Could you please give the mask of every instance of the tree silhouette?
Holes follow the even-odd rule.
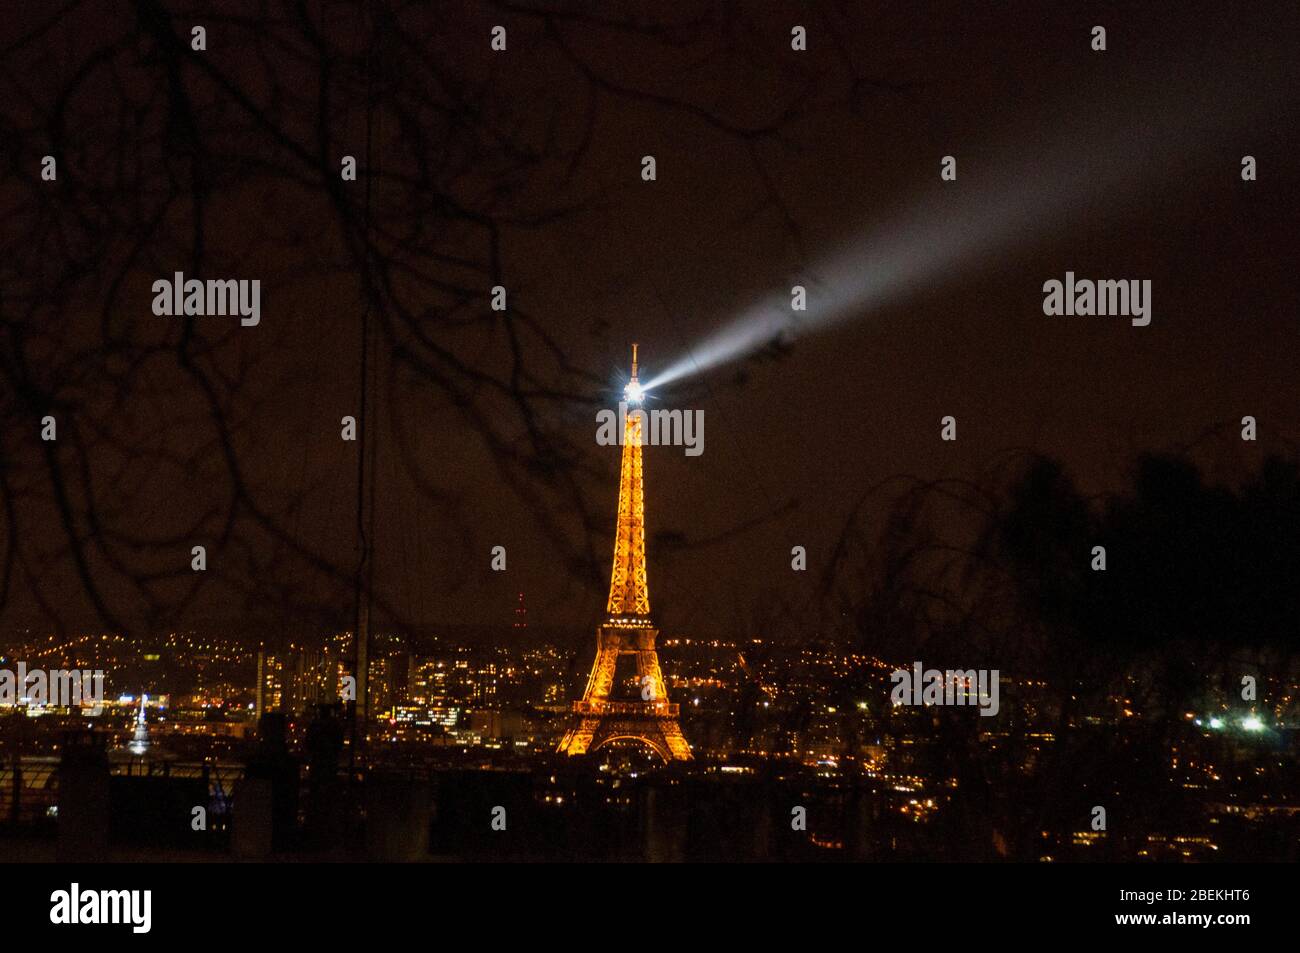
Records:
[[[443,547],[459,551],[474,524],[432,457],[420,424],[436,411],[452,415],[488,461],[486,470],[529,509],[566,564],[598,589],[604,562],[608,462],[575,435],[574,417],[591,415],[606,381],[571,358],[576,329],[534,309],[518,275],[519,249],[545,243],[584,209],[613,210],[636,179],[624,139],[627,127],[678,126],[693,131],[699,150],[726,149],[740,158],[734,185],[749,196],[752,215],[799,241],[768,162],[794,118],[831,100],[859,107],[867,95],[896,88],[838,54],[813,65],[767,53],[782,34],[719,1],[650,20],[553,3],[430,6],[384,2],[227,6],[200,14],[145,0],[111,9],[75,0],[48,11],[35,6],[16,13],[0,65],[0,132],[8,145],[0,196],[6,224],[0,264],[0,376],[3,386],[0,492],[4,533],[0,607],[21,590],[46,618],[81,617],[82,606],[115,629],[170,625],[201,595],[228,601],[230,612],[325,622],[347,619],[356,558],[348,517],[356,451],[340,445],[335,405],[356,394],[363,351],[369,372],[372,483],[382,481],[379,534],[402,532],[414,500],[437,523]],[[189,277],[259,277],[280,318],[246,334],[232,322],[150,316],[148,283],[179,270]],[[221,555],[204,574],[189,572],[188,546],[199,540]],[[374,601],[391,617],[409,608],[380,580]],[[755,111],[750,88],[726,90],[742,74],[774,91]],[[466,559],[447,558],[448,587],[464,579]],[[489,47],[494,24],[508,29],[508,55]],[[37,439],[44,415],[58,419],[58,441]],[[510,290],[507,310],[490,310],[490,288]],[[57,180],[40,178],[42,156],[57,160]],[[342,178],[343,156],[356,159],[356,182]],[[661,76],[694,77],[665,87]]]

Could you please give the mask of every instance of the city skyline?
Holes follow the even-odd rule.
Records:
[[[1300,861],[1300,374],[1296,374],[1300,7],[1009,2],[1004,4],[699,1],[644,9],[547,0],[70,3],[17,7],[0,27],[0,236],[0,852],[44,895],[20,907],[57,931],[100,926],[129,899],[137,928],[152,888],[168,913],[295,935],[305,921],[427,919],[442,893],[437,866],[514,863],[822,864],[831,880],[844,865],[979,864],[972,926],[1043,937],[1026,908],[1064,912],[1051,929],[1152,910],[1174,925],[1234,925],[1267,908],[1243,866]],[[949,881],[887,876],[865,925],[956,923]],[[816,925],[834,910],[806,884],[774,908]],[[519,917],[516,894],[496,885],[488,924]],[[458,866],[456,896],[479,888]]]

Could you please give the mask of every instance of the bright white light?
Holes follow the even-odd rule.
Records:
[[[1223,727],[1223,722],[1220,718],[1212,717],[1209,722],[1210,729],[1219,729]]]
[[[1248,731],[1261,731],[1264,727],[1263,722],[1256,716],[1252,715],[1242,720],[1242,727]]]
[[[644,391],[640,383],[636,381],[631,381],[625,388],[624,395],[626,400],[631,403],[641,403],[644,396]]]
[[[919,291],[931,291],[962,272],[996,262],[1010,250],[1027,247],[1066,228],[1099,204],[1116,206],[1163,184],[1161,164],[1140,159],[1156,146],[1187,157],[1203,155],[1220,142],[1230,143],[1278,104],[1232,78],[1214,86],[1215,102],[1235,105],[1216,114],[1227,122],[1207,124],[1203,105],[1196,116],[1177,106],[1185,97],[1173,82],[1151,83],[1112,120],[1104,136],[1091,127],[1054,122],[1055,115],[1088,115],[1094,103],[1083,101],[1060,105],[1033,135],[1033,148],[1028,148],[1023,132],[1011,131],[985,148],[980,188],[959,191],[929,187],[920,198],[878,212],[859,235],[844,236],[842,246],[807,267],[803,279],[809,293],[806,312],[793,312],[787,287],[748,302],[647,381],[652,390],[772,347],[785,348],[803,335],[864,318]],[[1042,182],[1067,183],[1044,189]]]

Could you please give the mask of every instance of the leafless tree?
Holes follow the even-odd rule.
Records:
[[[603,517],[587,501],[592,484],[608,467],[574,436],[573,415],[591,412],[604,381],[571,358],[572,340],[517,292],[518,242],[543,240],[582,209],[616,208],[623,185],[609,175],[606,138],[625,123],[687,125],[705,150],[725,145],[746,157],[735,176],[759,219],[798,242],[797,215],[786,206],[769,160],[791,145],[784,132],[802,113],[833,101],[853,107],[902,85],[858,67],[844,43],[815,67],[788,55],[789,24],[764,22],[722,1],[641,17],[561,2],[428,5],[406,2],[177,4],[146,0],[122,6],[79,0],[12,11],[0,58],[3,240],[0,257],[0,495],[4,499],[0,607],[21,590],[55,621],[86,600],[104,624],[125,629],[176,620],[208,586],[234,594],[238,611],[278,604],[301,616],[338,617],[357,569],[350,546],[308,527],[321,521],[320,498],[345,515],[353,451],[266,421],[311,405],[323,377],[356,393],[365,366],[370,434],[384,434],[371,482],[397,471],[436,513],[444,540],[471,533],[457,500],[422,451],[414,426],[430,408],[453,409],[493,462],[500,480],[534,513],[568,565],[596,581],[604,563]],[[150,316],[150,281],[177,271],[191,278],[262,276],[265,297],[334,315],[281,320],[248,335],[235,322]],[[853,26],[851,8],[826,5],[816,13],[832,36]],[[189,571],[189,548],[197,540],[222,554],[205,574]],[[489,310],[490,287],[501,284],[513,292],[506,312]],[[509,30],[508,59],[489,47],[495,23]],[[40,440],[40,421],[57,420],[58,440]],[[345,154],[358,162],[355,183],[340,176]],[[58,163],[54,182],[40,175],[47,154]]]

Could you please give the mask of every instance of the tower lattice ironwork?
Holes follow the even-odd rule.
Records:
[[[624,425],[617,526],[606,622],[597,629],[597,653],[582,699],[573,703],[572,723],[558,747],[560,752],[580,756],[613,741],[636,740],[649,746],[667,761],[691,759],[691,752],[678,723],[679,705],[670,703],[655,646],[658,631],[651,621],[645,555],[644,495],[642,450],[644,417],[637,365],[637,345],[633,344],[632,375],[625,394],[628,407]],[[626,701],[611,699],[619,657],[635,656],[636,698]]]

